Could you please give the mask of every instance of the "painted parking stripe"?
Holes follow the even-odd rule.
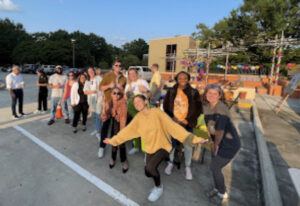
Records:
[[[14,128],[41,147],[52,155],[64,164],[70,168],[78,174],[93,184],[108,195],[117,201],[122,205],[131,206],[139,206],[137,203],[128,198],[117,190],[89,172],[62,154],[33,135],[21,127],[19,126],[14,126]]]
[[[92,136],[96,135],[97,131],[95,130],[89,134]]]

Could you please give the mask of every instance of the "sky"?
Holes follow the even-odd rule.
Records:
[[[196,25],[200,23],[204,23],[210,27],[223,18],[229,16],[231,10],[237,8],[242,4],[243,0],[143,0],[0,0],[0,19],[8,18],[16,23],[22,23],[27,32],[31,33],[38,32],[52,32],[61,29],[71,32],[78,30],[85,33],[94,33],[105,38],[107,42],[119,47],[123,44],[139,38],[146,40],[169,37],[177,35],[190,35],[196,31]]]

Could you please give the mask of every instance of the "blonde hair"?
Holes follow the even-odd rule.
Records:
[[[127,83],[130,84],[131,84],[132,81],[130,80],[129,73],[131,71],[135,71],[135,72],[137,76],[137,80],[141,79],[141,78],[136,69],[134,68],[130,68],[128,71]]]

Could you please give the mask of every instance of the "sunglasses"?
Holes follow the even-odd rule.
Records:
[[[119,92],[112,92],[113,95],[119,95],[119,96],[123,93]]]
[[[113,65],[117,67],[121,67],[121,65]]]

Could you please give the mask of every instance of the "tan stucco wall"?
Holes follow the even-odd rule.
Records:
[[[179,59],[184,57],[183,52],[185,50],[191,48],[196,48],[196,42],[192,37],[188,36],[175,36],[177,37],[165,38],[157,39],[153,39],[149,41],[149,54],[148,65],[150,66],[155,63],[158,63],[160,68],[159,70],[164,73],[166,69],[166,58],[165,60],[166,54],[166,49],[167,45],[174,44],[178,45],[177,46],[177,52],[176,56],[177,58],[176,63],[176,67],[175,71],[178,72],[184,70],[186,70],[186,67],[182,66],[180,63],[181,59]]]

